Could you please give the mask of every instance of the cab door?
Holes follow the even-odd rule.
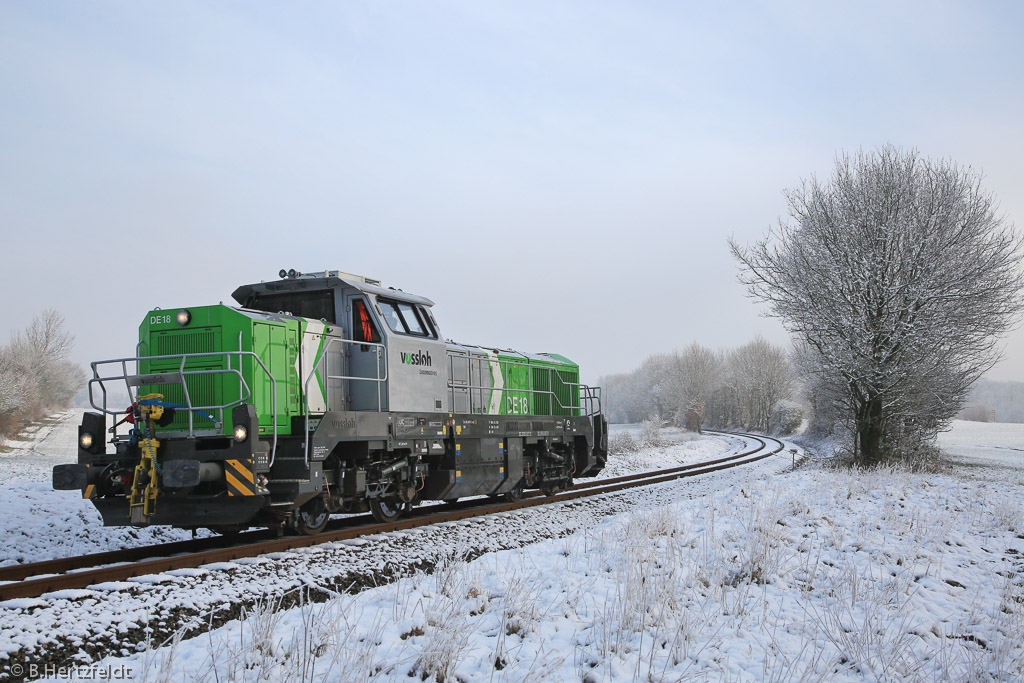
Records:
[[[348,364],[346,395],[350,411],[389,411],[386,353],[384,347],[385,341],[373,310],[366,297],[361,294],[346,294],[345,308],[349,330],[349,343],[344,343],[345,353]]]

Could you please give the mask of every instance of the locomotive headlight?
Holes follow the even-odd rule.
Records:
[[[234,429],[233,438],[237,443],[241,443],[245,441],[247,437],[247,428],[243,425],[237,425]]]
[[[180,326],[184,326],[188,325],[191,320],[191,313],[187,310],[180,310],[176,315],[176,321]]]
[[[93,436],[86,432],[80,433],[80,446],[84,449],[88,449],[92,446],[93,442]]]

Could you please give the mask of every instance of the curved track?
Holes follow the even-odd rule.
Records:
[[[0,581],[10,581],[0,585],[0,600],[35,597],[57,590],[84,588],[99,583],[244,558],[392,531],[412,528],[604,494],[705,474],[762,460],[778,453],[784,447],[782,442],[774,438],[717,430],[705,430],[706,432],[750,439],[757,443],[756,447],[712,460],[656,471],[578,483],[561,492],[547,497],[539,491],[529,491],[518,502],[488,502],[482,505],[476,499],[455,505],[433,505],[416,508],[411,515],[391,523],[381,524],[364,515],[334,521],[328,531],[312,536],[296,536],[276,538],[267,530],[239,534],[232,546],[224,547],[225,539],[216,537],[107,552],[0,568]]]

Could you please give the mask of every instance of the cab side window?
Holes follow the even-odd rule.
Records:
[[[359,299],[354,301],[353,310],[353,322],[352,327],[354,340],[358,342],[376,343],[380,343],[380,336],[369,314],[369,312],[363,300]]]

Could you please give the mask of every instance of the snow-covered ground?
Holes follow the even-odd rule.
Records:
[[[116,656],[101,661],[101,670],[125,673],[137,680],[572,680],[1020,680],[1024,673],[1024,425],[957,424],[939,442],[962,464],[949,475],[913,474],[896,470],[859,474],[808,467],[789,472],[789,455],[741,468],[580,503],[547,507],[291,553],[0,606],[0,650],[14,656],[20,647],[39,653],[77,640],[85,662],[91,639],[106,639]],[[400,558],[428,568],[387,585],[323,600],[323,592],[346,588],[330,575],[344,565],[383,569]],[[680,441],[642,456],[669,464],[683,459],[712,457],[740,444],[719,438]],[[191,610],[190,627],[205,633],[181,641],[160,625],[182,610]],[[138,653],[129,635],[140,626],[153,635],[151,646]],[[209,631],[202,623],[233,609],[240,617]],[[275,609],[274,598],[251,597],[286,593],[291,609]],[[306,590],[317,600],[300,602]]]
[[[50,480],[52,465],[60,463],[75,462],[77,451],[77,427],[81,420],[82,411],[71,410],[67,412],[55,415],[40,423],[30,427],[16,439],[0,440],[0,479],[5,485],[27,482],[36,483]]]
[[[1016,469],[1024,468],[1024,424],[988,423],[961,421],[955,421],[951,430],[939,435],[939,445],[955,462],[966,465]]]
[[[104,528],[99,514],[91,503],[73,491],[54,491],[51,484],[52,468],[56,464],[76,462],[78,429],[83,411],[73,410],[56,416],[39,427],[30,429],[19,439],[5,442],[0,458],[0,513],[3,521],[0,537],[0,566],[38,561],[162,542],[192,538],[189,532],[163,528],[137,530],[129,528]]]

